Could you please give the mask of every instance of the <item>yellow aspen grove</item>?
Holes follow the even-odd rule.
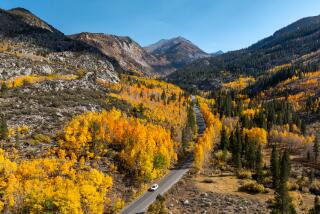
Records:
[[[222,124],[219,118],[219,115],[213,115],[207,103],[202,99],[198,99],[199,106],[204,118],[206,124],[206,128],[202,136],[197,140],[194,151],[195,167],[197,170],[201,170],[204,164],[208,159],[211,152],[212,152],[213,146],[215,144],[219,142],[220,138],[220,133],[222,126]]]
[[[171,137],[170,132],[166,131],[163,127],[149,123],[133,117],[128,118],[118,110],[113,110],[100,113],[91,112],[75,117],[65,128],[65,141],[62,146],[67,150],[75,152],[79,156],[85,155],[91,151],[100,153],[107,149],[112,145],[118,145],[119,148],[122,148],[118,155],[121,161],[122,166],[127,169],[127,172],[141,178],[152,179],[162,175],[165,171],[177,157],[174,148],[175,144]]]
[[[238,77],[240,78],[236,80],[231,82],[225,83],[223,84],[223,88],[228,89],[238,90],[239,91],[245,88],[249,85],[254,83],[255,82],[255,78],[248,76],[250,77]]]
[[[136,111],[150,122],[155,124],[159,124],[168,129],[172,127],[176,130],[181,130],[185,125],[187,117],[187,107],[186,103],[189,102],[188,97],[184,96],[183,90],[172,84],[157,80],[149,79],[140,77],[123,75],[122,81],[116,84],[108,83],[101,83],[107,88],[112,90],[108,95],[119,100],[130,103],[136,110]]]
[[[5,81],[5,85],[6,84],[8,88],[12,88],[24,86],[22,85],[27,84],[33,84],[45,81],[52,80],[73,80],[77,78],[77,76],[75,75],[65,75],[53,74],[51,75],[44,76],[36,75],[32,75],[20,76],[10,79],[7,81]]]
[[[247,135],[249,141],[254,142],[257,144],[259,144],[263,145],[267,144],[267,133],[265,129],[256,127],[252,127],[254,128],[248,129],[244,128],[244,134]]]
[[[0,199],[0,208],[2,213],[19,213],[23,212],[30,213],[48,213],[55,212],[68,214],[66,213],[103,213],[105,208],[106,194],[112,187],[112,178],[95,169],[87,168],[83,170],[77,168],[76,163],[77,162],[63,159],[49,158],[30,160],[25,160],[18,164],[7,159],[3,150],[0,150],[0,165],[1,181],[0,189],[2,193]]]

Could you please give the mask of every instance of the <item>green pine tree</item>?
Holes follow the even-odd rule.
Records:
[[[5,82],[3,81],[1,85],[1,93],[5,93],[8,89],[8,88]]]
[[[227,150],[227,149],[229,146],[229,138],[227,136],[226,130],[224,125],[222,128],[221,135],[221,149],[223,150]]]
[[[270,161],[271,167],[270,165],[271,175],[272,173],[273,188],[277,189],[279,187],[280,179],[280,173],[279,156],[278,152],[275,145],[274,147],[273,145],[272,152]]]
[[[275,192],[276,196],[276,203],[274,208],[274,212],[279,213],[288,214],[290,214],[297,213],[291,203],[292,199],[289,195],[289,190],[288,192],[287,184],[290,174],[291,167],[289,154],[287,150],[285,150],[283,154],[281,159],[280,176],[280,181],[279,186],[276,190]]]
[[[7,122],[4,116],[3,115],[0,119],[0,140],[6,140],[8,137],[8,131]]]
[[[252,169],[255,169],[256,167],[256,159],[257,151],[257,147],[255,143],[255,142],[250,141],[246,143],[248,144],[247,148],[247,156],[246,154],[247,159],[248,167]]]
[[[256,153],[256,168],[257,180],[260,184],[262,182],[263,176],[263,160],[262,147],[260,144],[259,146]]]
[[[195,112],[193,108],[193,105],[190,105],[188,109],[188,125],[190,128],[192,132],[192,136],[193,135],[192,137],[198,135],[197,134],[197,128],[196,117]]]

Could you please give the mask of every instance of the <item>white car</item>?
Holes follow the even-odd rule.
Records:
[[[153,184],[150,188],[149,190],[152,191],[156,191],[159,187],[159,185],[157,184]]]

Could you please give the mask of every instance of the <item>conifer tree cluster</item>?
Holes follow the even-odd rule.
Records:
[[[184,150],[189,146],[189,142],[197,135],[197,126],[196,117],[193,104],[191,103],[188,108],[187,111],[188,111],[187,120],[186,126],[183,128],[182,133],[182,146]]]
[[[227,93],[223,92],[220,92],[216,94],[212,94],[213,98],[214,96],[217,101],[216,106],[216,108],[222,118],[222,116],[228,116],[226,117],[233,116],[239,116],[241,113],[243,109],[241,108],[243,107],[242,100],[238,99],[236,99],[236,93],[232,91]],[[236,105],[233,105],[233,102],[236,102]]]
[[[289,194],[287,183],[289,179],[290,176],[291,166],[290,158],[288,150],[285,150],[281,156],[279,156],[278,152],[276,148],[277,147],[273,147],[270,163],[270,168],[272,176],[273,182],[273,187],[275,190],[275,203],[273,209],[273,213],[278,213],[291,214],[296,213],[296,212],[292,204],[292,200]]]
[[[249,108],[255,109],[259,109],[256,114],[250,116],[243,113],[244,109],[243,103],[241,99],[237,98],[237,95],[235,91],[229,92],[218,92],[211,94],[217,101],[216,109],[219,113],[221,117],[232,117],[239,116],[243,128],[247,128],[258,127],[263,128],[266,130],[270,130],[273,125],[280,125],[289,124],[291,129],[294,124],[300,129],[304,135],[306,127],[305,123],[298,115],[294,110],[292,106],[288,101],[284,100],[278,101],[279,100],[274,100],[262,103],[261,107],[256,106],[258,105],[250,102]]]
[[[232,160],[233,164],[237,170],[244,168],[255,170],[257,176],[257,180],[260,181],[262,180],[263,172],[263,156],[262,145],[248,138],[248,136],[244,133],[242,128],[238,125],[233,132],[232,131],[229,138],[227,135],[226,129],[227,128],[223,127],[221,133],[221,141],[220,148],[224,151],[230,151],[232,155]]]

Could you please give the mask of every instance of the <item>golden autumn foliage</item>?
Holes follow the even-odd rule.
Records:
[[[209,109],[209,107],[213,107],[216,103],[215,99],[211,98],[212,99],[205,98],[198,96],[196,96],[196,99],[199,104],[199,105],[203,105],[203,108],[207,108],[208,106]],[[204,104],[208,105],[207,106],[207,107],[205,107]]]
[[[72,80],[77,78],[77,76],[75,75],[63,75],[53,74],[51,75],[44,76],[38,75],[30,75],[20,76],[10,79],[6,81],[5,82],[8,88],[12,88],[24,86],[22,85],[26,84],[33,84],[45,81],[52,80]]]
[[[250,77],[241,77],[238,79],[234,81],[222,84],[225,89],[240,90],[241,90],[245,88],[251,84],[253,84],[255,81],[255,79],[256,78],[248,76]]]
[[[0,183],[1,195],[0,202],[1,211],[5,213],[103,213],[107,202],[106,194],[112,186],[112,178],[95,169],[87,168],[83,170],[79,169],[75,161],[62,159],[48,158],[22,161],[21,163],[16,163],[7,159],[3,150],[0,150]]]
[[[286,68],[289,68],[293,65],[289,64],[285,64],[277,66],[276,66],[269,70],[268,72],[271,73],[276,73]]]
[[[207,103],[202,99],[198,99],[199,106],[204,118],[206,124],[206,128],[203,134],[197,141],[194,148],[194,155],[195,167],[197,170],[201,170],[204,164],[208,159],[211,152],[213,148],[214,144],[218,143],[220,139],[220,133],[222,126],[222,124],[219,118],[219,115],[213,115]]]
[[[262,145],[267,144],[267,131],[265,129],[256,127],[254,127],[250,129],[245,128],[243,129],[244,135],[246,135],[248,137],[248,141],[253,142],[257,144],[258,144]]]
[[[298,73],[298,72],[290,78],[287,79],[279,83],[275,86],[265,91],[265,93],[268,97],[272,96],[281,99],[287,99],[292,105],[295,111],[302,110],[306,103],[309,97],[314,97],[319,93],[320,85],[320,71],[316,71],[312,72],[302,73],[304,72]],[[288,96],[283,96],[284,94],[288,94]]]
[[[127,102],[133,106],[149,121],[155,124],[159,124],[168,129],[173,127],[176,130],[180,130],[185,126],[187,115],[187,107],[186,103],[188,102],[187,98],[183,95],[183,91],[177,86],[162,81],[132,76],[124,76],[119,84],[105,83],[107,82],[102,83],[106,88],[113,90],[108,95]]]
[[[246,109],[242,111],[242,115],[244,115],[250,118],[254,118],[255,115],[259,113],[260,109],[255,109],[249,108],[247,109]]]
[[[101,113],[90,112],[76,117],[65,126],[65,141],[62,146],[68,150],[73,151],[80,156],[95,152],[102,152],[111,145],[120,147],[119,157],[125,168],[131,173],[141,178],[155,178],[163,174],[167,168],[171,165],[172,161],[176,160],[176,154],[174,150],[175,143],[171,138],[170,133],[160,126],[149,123],[133,117],[128,118],[118,110],[113,109],[109,112],[105,111]]]
[[[8,133],[9,131],[8,136],[10,138],[17,136],[22,137],[22,138],[30,134],[30,129],[27,125],[23,124],[24,125],[21,125],[17,127],[15,127],[9,128]]]

